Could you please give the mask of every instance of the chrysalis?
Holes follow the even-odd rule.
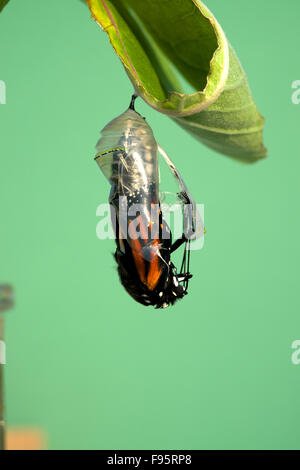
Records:
[[[128,110],[112,121],[102,130],[101,137],[96,146],[97,152],[95,160],[111,185],[109,200],[112,213],[116,216],[111,219],[117,221],[114,225],[117,246],[115,254],[120,281],[129,294],[138,302],[146,306],[151,305],[157,308],[165,308],[187,294],[188,282],[192,276],[189,271],[190,257],[190,241],[196,236],[198,215],[195,203],[174,164],[158,145],[151,129],[145,120],[134,108],[135,94],[133,96]],[[184,207],[184,234],[176,241],[172,243],[172,235],[162,213],[159,192],[158,148],[178,183],[180,188],[179,195]],[[183,259],[179,272],[171,260],[171,254],[182,245],[184,245]]]

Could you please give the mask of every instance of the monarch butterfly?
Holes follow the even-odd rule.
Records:
[[[133,95],[128,110],[106,125],[96,146],[97,152],[95,160],[111,185],[109,200],[111,210],[117,217],[112,217],[117,245],[115,255],[120,281],[128,293],[138,302],[146,306],[152,305],[158,308],[164,308],[187,295],[188,284],[191,277],[190,269],[190,242],[195,235],[198,215],[196,205],[174,164],[156,141],[151,128],[146,121],[135,109],[134,104],[137,96]],[[178,195],[184,206],[185,231],[181,237],[173,243],[170,229],[163,216],[159,190],[158,149],[162,155],[179,185],[180,191]],[[184,245],[183,257],[179,273],[171,260],[172,253],[182,245]]]

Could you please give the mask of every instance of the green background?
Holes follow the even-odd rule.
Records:
[[[1,216],[0,249],[1,280],[15,285],[16,307],[6,315],[7,364],[5,368],[7,417],[9,425],[40,426],[48,432],[50,449],[300,449],[299,408],[300,368],[291,363],[291,343],[300,336],[299,299],[299,171],[299,129],[300,107],[291,103],[292,81],[300,79],[298,45],[300,5],[298,0],[289,0],[283,9],[281,2],[207,0],[207,5],[217,17],[244,65],[259,109],[266,118],[265,138],[270,158],[251,166],[243,165],[205,148],[165,116],[159,114],[140,101],[137,106],[151,125],[157,138],[182,171],[189,188],[198,202],[205,204],[205,223],[207,231],[204,248],[192,255],[193,278],[188,296],[174,307],[160,311],[138,305],[128,296],[119,283],[113,258],[114,244],[112,240],[101,241],[96,238],[96,207],[107,200],[109,187],[93,160],[95,143],[103,126],[127,107],[132,88],[104,33],[90,17],[88,9],[79,1],[71,0],[45,2],[12,0],[0,15],[0,77],[7,85],[7,105],[0,105],[0,192]]]

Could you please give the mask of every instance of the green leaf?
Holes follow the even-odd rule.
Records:
[[[8,2],[10,0],[0,0],[0,13],[4,7]]]
[[[160,112],[168,115],[192,135],[211,148],[229,156],[247,162],[253,162],[266,156],[266,150],[263,144],[262,132],[264,125],[264,120],[258,112],[250,91],[246,76],[221,27],[212,14],[202,2],[198,0],[87,0],[93,17],[107,34],[116,53],[120,58],[137,93],[151,106]]]

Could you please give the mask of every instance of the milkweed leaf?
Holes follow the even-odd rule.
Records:
[[[0,0],[0,13],[4,7],[8,2],[10,0]]]
[[[137,93],[151,106],[159,112],[166,114],[193,136],[209,147],[221,153],[245,162],[254,162],[266,156],[262,133],[265,121],[258,111],[250,91],[246,75],[234,51],[228,42],[221,27],[213,15],[200,0],[87,0],[92,16],[108,35],[112,46],[119,57]]]

